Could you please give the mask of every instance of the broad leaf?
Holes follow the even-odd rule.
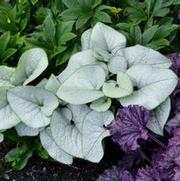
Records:
[[[165,101],[166,99],[172,92],[175,88],[177,84],[177,76],[169,69],[165,69],[154,67],[147,65],[135,65],[130,68],[127,72],[134,85],[138,90],[134,91],[131,95],[120,99],[120,103],[124,106],[133,105],[139,105],[143,106],[148,109],[151,110],[155,108]]]
[[[87,66],[83,66],[75,71],[67,80],[63,82],[58,91],[57,94],[59,98],[69,103],[74,104],[84,104],[95,100],[99,98],[104,96],[104,95],[100,89],[104,83],[106,76],[106,74],[104,70],[101,66],[97,65],[85,65]]]
[[[90,104],[90,108],[98,112],[103,112],[107,111],[110,107],[112,102],[110,98],[104,97],[101,98],[97,100],[96,100]]]
[[[98,23],[93,27],[92,31],[90,43],[91,47],[99,56],[98,55],[99,59],[101,57],[104,59],[102,60],[108,61],[112,54],[114,55],[118,50],[124,48],[126,45],[126,39],[124,35],[108,26],[102,23]]]
[[[65,152],[57,145],[52,136],[51,130],[49,127],[40,132],[40,136],[41,142],[43,146],[47,151],[50,156],[54,159],[62,163],[67,164],[72,164],[73,160],[73,157],[67,153]]]
[[[149,121],[147,126],[150,130],[159,135],[163,136],[164,132],[163,130],[169,116],[170,112],[171,105],[170,102],[170,98],[167,99],[159,106],[153,111],[153,119],[150,121]]]
[[[126,73],[120,72],[117,75],[117,81],[110,80],[110,81],[104,83],[103,88],[103,93],[108,97],[115,98],[119,98],[124,97],[130,95],[133,91],[133,86],[132,82],[130,78]]]
[[[7,129],[11,128],[20,122],[20,120],[11,108],[8,102],[7,97],[7,92],[9,88],[7,87],[1,87],[0,90],[0,130]]]
[[[23,83],[25,85],[29,83],[35,79],[47,68],[48,64],[48,59],[46,54],[44,50],[39,48],[35,48],[31,49],[22,54],[18,63],[18,65],[16,71],[15,71],[11,80],[13,84],[18,85]]]
[[[67,67],[58,77],[58,79],[59,79],[61,83],[65,81],[71,74],[73,74],[74,71],[85,65],[92,64],[96,63],[97,62],[95,56],[94,58],[92,50],[84,50],[86,51],[82,51],[77,53],[73,55],[72,56],[69,61]]]
[[[169,68],[171,65],[171,61],[169,59],[158,52],[150,48],[145,47],[140,45],[134,45],[136,46],[129,47],[119,51],[118,53],[121,55],[123,54],[125,58],[128,62],[128,67],[130,67],[137,64],[143,64],[152,65],[153,67],[164,68]]]
[[[55,95],[48,91],[44,89],[36,87],[28,86],[19,86],[8,91],[8,100],[10,104],[10,105],[14,111],[23,122],[28,126],[34,128],[40,128],[46,126],[50,123],[51,116],[53,112],[57,107],[59,103],[58,104],[58,100]]]
[[[16,70],[14,68],[10,68],[6,66],[0,66],[0,87],[4,87],[2,86],[7,87],[5,86],[9,87],[13,87],[13,85],[12,85],[10,80],[13,74],[13,72]]]
[[[22,122],[18,124],[15,126],[15,128],[19,136],[37,136],[39,133],[39,129],[35,128],[29,127],[25,124]]]
[[[56,111],[53,115],[51,125],[52,134],[56,142],[61,148],[72,156],[82,158],[94,162],[99,162],[103,155],[102,139],[109,135],[108,130],[104,127],[112,122],[114,118],[112,112],[108,111],[101,113],[99,113],[90,109],[85,105],[77,106],[69,105],[67,110],[67,108],[58,112]],[[71,116],[68,114],[73,114]],[[72,121],[70,118],[72,117]]]

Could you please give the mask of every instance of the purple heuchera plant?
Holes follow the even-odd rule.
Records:
[[[121,146],[124,151],[135,150],[139,147],[138,140],[139,138],[146,140],[148,139],[148,131],[146,128],[146,126],[149,120],[151,120],[151,115],[149,111],[143,107],[142,106],[135,105],[131,106],[130,106],[119,109],[117,113],[115,123],[114,121],[110,127],[110,131],[112,136],[113,141],[117,143]]]
[[[155,164],[153,165],[157,165],[157,166],[160,170],[161,178],[168,181],[179,181],[180,179],[180,128],[178,128],[173,130],[173,136],[171,139],[170,138],[166,149],[161,155],[161,159],[158,159],[154,161]]]
[[[129,171],[121,169],[120,167],[114,166],[110,169],[105,170],[103,174],[101,175],[100,176],[97,181],[134,181],[133,177]]]
[[[173,115],[175,115],[179,113],[180,113],[180,53],[170,53],[172,54],[168,54],[167,56],[172,62],[172,64],[171,69],[176,73],[179,78],[178,84],[176,88],[172,94],[171,96],[172,102],[172,108],[173,112],[172,110]]]

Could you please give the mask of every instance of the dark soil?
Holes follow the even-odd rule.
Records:
[[[10,176],[10,181],[93,181],[97,180],[98,176],[107,168],[110,168],[112,165],[117,163],[119,159],[122,155],[120,149],[117,149],[117,146],[112,143],[108,138],[106,141],[106,147],[105,154],[103,158],[100,163],[97,164],[82,160],[78,159],[75,159],[73,165],[68,166],[60,163],[54,162],[45,161],[39,158],[35,157],[32,158],[29,162],[25,169],[21,171],[16,172],[18,171],[9,170],[8,172],[9,178]],[[4,181],[1,178],[0,181]]]

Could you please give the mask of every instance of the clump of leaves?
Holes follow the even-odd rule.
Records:
[[[74,23],[76,22],[72,21],[60,21],[62,20],[55,21],[52,16],[52,15],[49,14],[45,19],[42,25],[39,25],[33,33],[31,38],[28,39],[28,43],[30,43],[30,46],[37,46],[42,48],[46,50],[46,51],[49,56],[50,60],[55,59],[56,61],[56,65],[64,64],[65,60],[66,62],[71,54],[70,52],[75,52],[77,47],[76,43],[74,46],[68,42],[76,37],[76,34],[72,32]]]
[[[128,42],[129,45],[142,44],[142,45],[150,47],[157,50],[166,47],[170,46],[170,44],[174,39],[177,31],[180,27],[179,25],[175,23],[175,20],[172,14],[171,10],[174,6],[172,5],[180,4],[180,2],[178,1],[170,0],[145,0],[142,2],[138,0],[127,0],[124,7],[127,14],[126,20],[125,21],[118,24],[117,25],[117,26],[121,32],[125,35],[126,35]]]
[[[31,13],[30,2],[27,0],[19,0],[14,4],[16,5],[8,3],[10,2],[5,1],[1,1],[0,6],[0,32],[11,31],[12,34],[24,31],[28,24],[30,20],[30,11]]]
[[[92,24],[96,24],[94,23],[101,21],[99,22],[111,23],[111,18],[107,12],[106,11],[111,9],[111,7],[105,5],[101,5],[102,1],[103,0],[76,0],[78,1],[70,0],[63,0],[64,4],[68,7],[68,9],[62,12],[62,18],[66,20],[76,20],[75,26],[76,24],[76,29],[78,29],[87,24],[87,22],[90,22]]]

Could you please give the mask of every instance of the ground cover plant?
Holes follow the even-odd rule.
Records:
[[[55,166],[53,172],[42,179],[47,180],[88,180],[111,181],[119,180],[126,181],[149,181],[154,180],[176,181],[180,180],[179,147],[179,134],[180,128],[179,103],[180,49],[179,38],[180,0],[132,0],[118,1],[108,0],[104,1],[98,0],[59,0],[42,1],[12,0],[8,1],[0,0],[0,127],[0,180],[7,179],[22,179],[15,174],[24,169],[38,156],[38,160],[45,160],[44,164],[48,165],[50,161],[54,166],[58,161],[61,169],[65,169],[66,176],[57,176],[59,170]],[[69,169],[74,167],[80,169],[77,176],[67,174]],[[94,176],[91,170],[95,165],[100,169]],[[29,180],[39,180],[41,176],[30,177]],[[88,164],[87,170],[83,170]],[[87,173],[84,177],[82,172]],[[22,180],[27,177],[23,175]]]

